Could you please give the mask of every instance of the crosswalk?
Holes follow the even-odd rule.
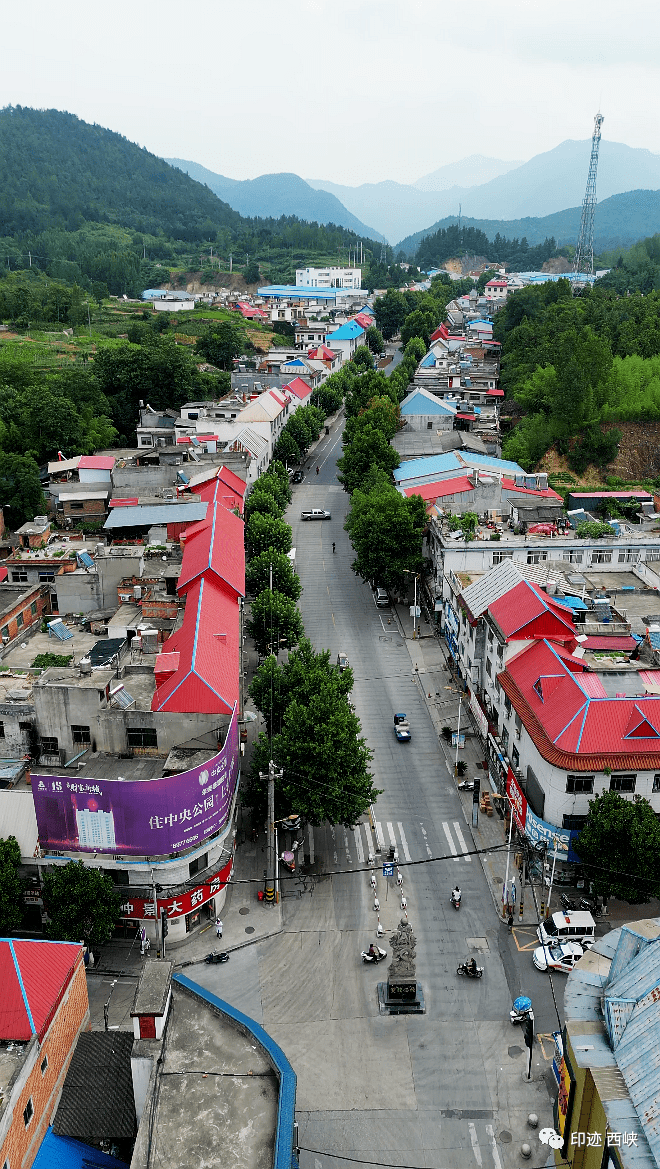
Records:
[[[443,821],[441,825],[443,837],[435,849],[430,845],[428,828],[423,822],[405,827],[402,821],[374,821],[361,823],[351,829],[333,825],[328,829],[334,864],[338,866],[352,867],[355,863],[359,866],[381,861],[394,848],[394,858],[403,863],[424,858],[424,851],[429,858],[443,853],[447,847],[454,863],[471,863],[472,859],[462,828],[458,821],[449,822]],[[409,835],[411,840],[415,839],[412,852],[408,839]],[[422,848],[417,844],[421,836]]]

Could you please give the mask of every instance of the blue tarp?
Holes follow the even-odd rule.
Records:
[[[96,1169],[126,1169],[126,1163],[95,1148],[72,1138],[55,1135],[50,1126],[45,1135],[31,1169],[88,1169],[92,1166]]]

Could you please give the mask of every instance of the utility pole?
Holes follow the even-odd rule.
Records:
[[[261,780],[268,778],[268,809],[267,864],[265,898],[266,903],[271,904],[275,903],[275,814],[275,779],[282,777],[282,771],[277,772],[272,758],[269,762],[269,771],[267,777],[264,773],[260,773]]]

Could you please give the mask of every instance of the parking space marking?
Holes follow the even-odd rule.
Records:
[[[530,951],[538,947],[538,939],[534,927],[514,926],[512,931],[515,943],[519,952]],[[532,941],[523,941],[521,945],[519,938],[525,939],[531,937]]]

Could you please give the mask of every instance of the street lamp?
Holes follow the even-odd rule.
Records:
[[[405,570],[404,568],[403,572],[408,575],[413,575],[414,579],[414,591],[413,622],[413,632],[412,636],[414,640],[418,636],[417,623],[417,581],[421,574],[413,572],[412,570]]]

